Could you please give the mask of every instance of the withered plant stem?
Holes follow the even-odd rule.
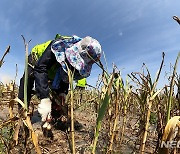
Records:
[[[176,70],[177,66],[180,56],[180,52],[179,52],[177,57],[175,63],[173,71],[173,73],[170,85],[170,92],[168,98],[168,102],[167,115],[166,122],[167,124],[170,118],[170,114],[172,101],[172,97],[173,89],[175,81],[174,79],[175,79]]]
[[[159,79],[160,75],[164,62],[164,57],[165,55],[163,51],[162,56],[162,60],[159,71],[158,72],[157,76],[152,86],[152,88],[149,95],[148,95],[146,99],[146,103],[148,107],[147,116],[146,114],[146,119],[145,130],[143,135],[142,142],[140,149],[141,154],[144,154],[145,150],[145,142],[146,144],[148,130],[150,117],[152,104],[152,101],[154,97],[153,96],[155,92],[154,92]]]
[[[8,54],[10,50],[10,46],[8,46],[2,57],[0,61],[0,67],[3,65],[4,61],[3,61],[5,57],[7,54],[7,52]]]

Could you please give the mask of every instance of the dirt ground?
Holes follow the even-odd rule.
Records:
[[[71,146],[70,133],[66,130],[62,130],[55,128],[52,129],[53,134],[54,138],[52,139],[44,137],[41,127],[40,115],[38,113],[35,109],[31,122],[32,120],[33,127],[35,131],[38,136],[39,145],[43,154],[71,154]],[[94,136],[94,132],[96,123],[96,114],[94,110],[87,106],[76,109],[74,112],[75,119],[83,126],[80,130],[75,130],[75,145],[77,154],[90,154],[92,146]],[[120,134],[116,135],[113,148],[114,152],[112,153],[123,154],[129,154],[133,153],[133,154],[137,153],[140,146],[138,138],[138,134],[139,132],[137,124],[137,116],[129,114],[128,116],[127,123],[125,130],[123,141],[120,147],[119,146],[120,138],[119,140]],[[104,153],[105,149],[106,149],[109,142],[108,127],[108,123],[105,117],[102,125],[102,129],[101,129],[96,152],[98,154]],[[146,147],[147,153],[153,153],[155,147],[157,134],[153,131],[155,130],[154,125],[150,127],[148,142],[147,140]],[[0,113],[0,120],[3,121],[7,119],[9,114],[7,105],[0,105],[1,112]],[[27,153],[32,154],[36,153],[33,145],[32,144],[31,140],[28,140]],[[18,145],[13,148],[12,152],[15,153],[20,154],[23,150],[21,146]],[[118,129],[120,129],[122,124],[122,116],[118,124]],[[15,106],[14,113],[17,113],[17,109]]]

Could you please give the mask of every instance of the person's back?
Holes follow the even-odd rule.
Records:
[[[41,57],[44,52],[49,45],[55,40],[62,39],[68,39],[72,38],[71,36],[67,36],[58,34],[57,33],[54,40],[49,40],[43,43],[35,45],[32,49],[31,51],[32,61],[32,65],[34,66]],[[48,69],[48,78],[51,82],[53,80],[57,71],[57,70],[60,66],[60,65],[57,61],[55,64]]]
[[[33,60],[37,61],[42,55],[45,50],[51,42],[53,40],[48,40],[50,41],[47,41],[41,44],[38,44],[33,47],[31,51],[31,54],[33,58]]]

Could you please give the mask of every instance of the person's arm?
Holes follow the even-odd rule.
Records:
[[[34,68],[35,84],[36,89],[37,93],[37,94],[40,99],[47,98],[49,97],[49,93],[48,78],[48,70],[52,65],[56,63],[56,59],[54,54],[51,50],[51,42],[44,52],[41,57],[38,61]]]
[[[51,42],[43,53],[41,57],[38,61],[34,68],[35,83],[37,95],[41,100],[40,104],[38,104],[38,112],[40,113],[42,122],[45,122],[42,127],[50,129],[51,128],[49,123],[51,120],[51,109],[52,103],[49,97],[49,93],[48,76],[48,70],[55,62],[56,64],[56,59],[54,55],[51,50]]]

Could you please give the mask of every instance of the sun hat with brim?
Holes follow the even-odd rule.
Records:
[[[77,70],[78,70],[80,75],[84,77],[88,77],[90,75],[92,67],[92,65],[100,59],[101,53],[102,51],[100,43],[96,40],[89,36],[87,36],[80,41],[76,43],[71,47],[66,49],[65,52],[66,57],[69,63]]]
[[[54,54],[57,61],[58,62],[60,63],[64,71],[67,73],[67,67],[65,61],[66,58],[65,53],[66,48],[68,48],[72,46],[74,44],[80,41],[81,40],[83,39],[75,35],[74,35],[69,39],[61,39],[57,40],[59,39],[53,41],[51,46],[51,50]]]

